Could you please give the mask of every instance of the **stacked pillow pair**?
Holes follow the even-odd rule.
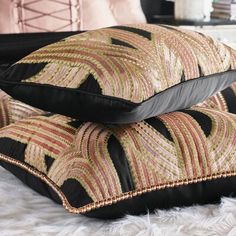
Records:
[[[114,27],[88,32],[70,37],[36,51],[21,60],[1,75],[0,87],[14,98],[49,112],[42,115],[24,119],[0,129],[0,153],[1,165],[13,173],[32,188],[60,203],[71,212],[84,214],[95,217],[108,218],[118,217],[127,213],[136,214],[157,208],[164,208],[216,201],[222,196],[235,193],[236,141],[235,89],[236,75],[236,52],[215,40],[197,33],[167,26],[143,25],[127,25]],[[225,90],[210,98],[208,97],[224,89]]]

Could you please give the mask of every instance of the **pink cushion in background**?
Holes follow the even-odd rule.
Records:
[[[142,10],[140,0],[109,0],[111,9],[116,20],[119,25],[121,24],[140,23],[145,23],[146,21],[146,19]]]
[[[0,0],[0,33],[11,33],[15,32],[15,27],[12,9],[12,5],[10,0]]]
[[[25,32],[38,32],[61,31],[74,31],[80,29],[80,7],[79,0],[15,0],[0,0],[0,4],[1,8],[0,12],[1,16],[0,21],[0,33]],[[4,17],[2,17],[2,12],[3,10]]]
[[[78,0],[58,0],[54,1],[50,0],[14,0],[15,4],[14,9],[14,14],[15,18],[18,22],[18,28],[19,32],[27,32],[38,31],[36,32],[45,31],[65,31],[80,30],[80,18],[79,13],[80,15],[79,7],[80,5]]]
[[[65,31],[88,30],[117,25],[133,23],[144,23],[146,20],[141,7],[140,0],[0,0],[0,33],[34,32]]]
[[[117,22],[113,15],[113,14],[110,8],[109,1],[110,0],[81,0],[82,7],[81,5],[82,12],[81,27],[82,30],[89,30],[94,29],[111,26],[113,25],[117,25]]]

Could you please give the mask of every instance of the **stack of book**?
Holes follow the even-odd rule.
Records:
[[[214,9],[211,15],[212,18],[223,19],[230,20],[232,18],[232,14],[231,10],[232,0],[214,0],[213,3],[213,9]]]
[[[236,0],[233,0],[231,4],[231,20],[236,20]]]

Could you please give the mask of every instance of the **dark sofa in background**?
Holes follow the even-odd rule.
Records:
[[[11,64],[17,61],[25,56],[31,52],[40,48],[41,47],[57,41],[65,37],[78,33],[79,32],[58,32],[56,33],[35,33],[13,34],[0,34],[0,71],[2,71],[6,68]]]
[[[153,22],[153,17],[154,15],[158,16],[162,16],[164,17],[168,15],[171,16],[169,15],[173,16],[174,14],[174,4],[173,2],[169,2],[165,0],[141,0],[141,4],[146,17],[148,22],[151,23]]]

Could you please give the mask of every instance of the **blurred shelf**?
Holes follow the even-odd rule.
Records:
[[[175,20],[173,16],[162,16],[154,15],[151,22],[149,23],[156,24],[164,24],[168,25],[177,26],[183,28],[197,31],[215,38],[236,49],[236,21],[225,20],[217,19],[212,19],[209,21],[191,21]]]
[[[172,16],[164,16],[154,15],[151,20],[151,23],[155,24],[166,24],[176,26],[184,26],[182,25],[189,26],[201,27],[206,26],[213,26],[232,25],[236,25],[236,20],[232,20],[216,19],[212,19],[209,21],[197,21],[181,20],[177,20]]]

